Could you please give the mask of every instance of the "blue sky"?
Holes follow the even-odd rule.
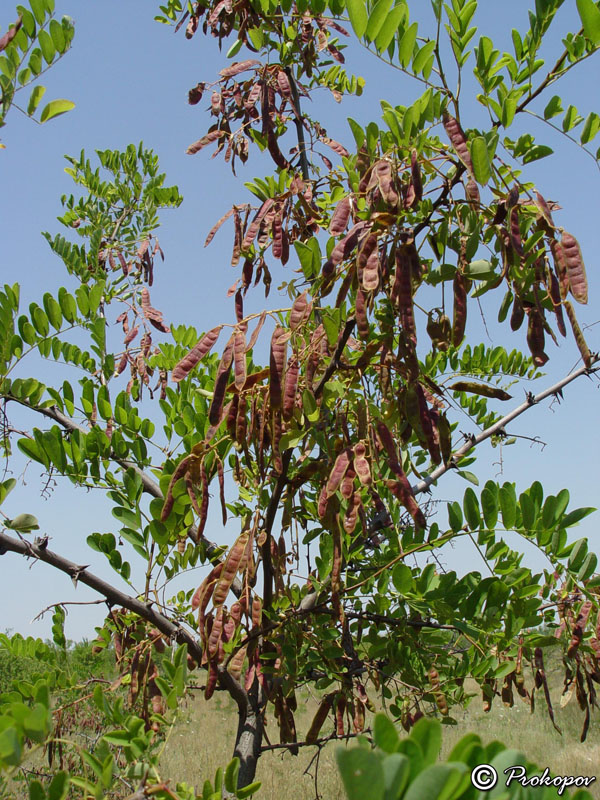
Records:
[[[205,101],[194,107],[187,105],[187,91],[200,80],[211,81],[226,62],[215,41],[199,34],[191,41],[152,20],[158,4],[147,0],[81,2],[56,0],[57,13],[71,15],[77,30],[72,49],[45,77],[49,97],[67,97],[77,104],[73,112],[39,127],[13,109],[0,135],[7,149],[0,151],[0,176],[4,200],[0,224],[2,248],[1,281],[21,283],[23,307],[69,281],[59,260],[52,255],[40,231],[59,232],[60,195],[73,191],[70,179],[64,172],[64,155],[125,146],[142,140],[158,154],[169,185],[177,184],[185,200],[177,211],[164,212],[159,237],[167,258],[157,271],[153,299],[170,322],[185,322],[203,330],[233,318],[232,304],[224,295],[239,274],[229,266],[230,230],[225,226],[208,249],[202,248],[207,231],[232,204],[249,199],[242,182],[267,172],[268,167],[252,158],[235,179],[219,158],[211,160],[208,150],[189,157],[185,147],[205,133],[209,124]],[[600,438],[597,423],[598,381],[583,378],[564,392],[564,402],[537,408],[516,423],[509,432],[543,439],[545,448],[524,441],[500,453],[485,444],[481,449],[481,484],[490,476],[515,481],[522,490],[539,478],[550,494],[569,487],[573,506],[597,504]],[[554,147],[557,155],[531,166],[530,174],[543,194],[563,206],[554,219],[579,238],[586,262],[590,289],[590,305],[576,310],[583,325],[600,320],[598,301],[600,286],[595,259],[598,248],[598,192],[600,173],[594,163],[563,137],[526,118],[542,142]],[[89,532],[115,530],[109,502],[98,492],[74,491],[68,483],[57,486],[48,501],[39,496],[39,469],[32,463],[4,509],[11,516],[25,510],[36,514],[54,549],[118,582],[113,572],[84,543]],[[68,578],[41,564],[28,564],[9,554],[0,559],[0,602],[4,612],[3,626],[45,638],[50,633],[50,616],[30,626],[29,621],[46,605],[61,600],[85,600],[95,598],[84,586],[74,590]],[[389,70],[364,49],[356,45],[347,51],[347,69],[367,79],[364,97],[344,99],[340,106],[321,92],[306,110],[324,123],[329,135],[349,145],[353,142],[345,120],[348,115],[363,123],[380,117],[379,100],[406,104],[418,91],[400,73]],[[509,46],[510,28],[525,23],[528,3],[510,0],[500,5],[484,2],[476,18],[481,34],[490,35],[499,49]],[[584,115],[598,108],[597,58],[572,72],[556,91],[567,101],[576,105]],[[558,351],[550,343],[547,376],[533,387],[539,390],[570,371],[579,357],[571,338]],[[70,639],[91,636],[105,613],[99,606],[70,609],[66,631]],[[487,320],[492,343],[525,348],[524,333],[501,332],[495,321],[499,296]],[[476,553],[461,548],[443,558],[452,569],[481,569]],[[435,491],[436,499],[461,499],[467,483],[448,476]],[[466,100],[462,116],[464,127],[485,126],[484,109]],[[574,1],[567,0],[555,23],[557,29],[578,28]],[[294,269],[293,258],[286,270],[274,273],[270,302],[274,308],[282,304],[275,287]],[[573,533],[590,536],[592,550],[596,542],[597,518],[594,514]],[[467,332],[490,343],[479,320],[471,318]],[[3,2],[0,21],[4,31],[15,14],[11,3]],[[264,300],[258,289],[246,302],[246,312],[260,309]],[[599,325],[586,331],[591,349],[599,350]],[[218,518],[213,518],[211,538],[224,541]],[[19,418],[23,425],[37,424],[33,419]],[[519,389],[509,406],[522,400]],[[535,565],[545,565],[533,554]]]

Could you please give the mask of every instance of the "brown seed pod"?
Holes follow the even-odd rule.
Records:
[[[471,157],[466,141],[465,135],[458,121],[447,112],[445,111],[443,115],[443,124],[447,134],[454,149],[460,159],[471,174],[473,173]]]
[[[560,288],[557,277],[554,272],[550,271],[549,273],[550,287],[549,292],[553,305],[557,323],[557,327],[562,336],[566,338],[566,328],[562,308],[562,303],[560,293]]]
[[[323,697],[316,712],[306,736],[306,740],[307,744],[314,744],[318,740],[321,729],[328,717],[332,707],[336,692],[331,692]]]
[[[503,390],[493,386],[473,381],[456,381],[448,386],[449,390],[471,393],[490,398],[506,401],[511,399],[512,395]]]
[[[561,238],[560,246],[564,254],[565,261],[568,275],[570,291],[575,300],[579,303],[586,304],[588,300],[588,289],[585,268],[579,244],[575,237],[568,232],[564,231]]]
[[[232,584],[238,571],[242,571],[245,567],[248,558],[247,547],[249,540],[249,531],[242,532],[230,550],[224,563],[222,571],[216,587],[213,594],[213,607],[218,608],[224,604]]]
[[[413,519],[416,528],[425,529],[427,524],[426,519],[422,511],[419,507],[409,482],[399,462],[393,462],[389,462],[390,467],[398,477],[397,481],[391,480],[386,481],[387,488],[396,496],[407,510]]]
[[[209,421],[211,425],[216,426],[220,423],[222,414],[225,391],[228,383],[232,365],[235,334],[232,334],[226,346],[217,370],[213,393],[213,397],[209,411]]]
[[[369,463],[366,457],[366,450],[365,446],[361,441],[354,446],[354,454],[353,467],[362,485],[366,486],[370,486],[372,482],[372,478]]]
[[[271,198],[264,201],[248,228],[241,244],[241,251],[247,251],[251,244],[252,244],[258,233],[263,219],[273,206],[275,201]]]
[[[217,684],[218,678],[218,671],[216,662],[211,661],[209,665],[209,669],[204,694],[205,700],[209,700],[212,696],[215,690]]]
[[[565,310],[566,310],[569,321],[571,325],[576,342],[584,363],[586,367],[591,368],[593,361],[592,355],[588,347],[580,327],[577,321],[573,307],[569,301],[564,301]]]
[[[523,257],[524,253],[520,228],[518,211],[518,207],[514,206],[510,212],[510,238],[513,249],[520,257]]]
[[[237,405],[237,412],[235,424],[235,441],[242,446],[247,446],[247,402],[245,394],[239,395],[239,401]]]
[[[525,313],[524,309],[518,294],[515,293],[510,321],[511,330],[516,331],[520,328],[524,319]]]
[[[345,236],[336,243],[328,259],[323,266],[322,271],[322,275],[326,282],[332,278],[336,266],[337,266],[352,253],[358,243],[359,236],[366,227],[370,225],[368,221],[361,221],[355,225],[351,229]]]
[[[180,461],[172,475],[170,480],[161,515],[161,522],[165,522],[169,516],[172,510],[174,504],[173,489],[177,481],[186,474],[190,460],[190,456],[187,456]]]
[[[234,358],[234,364],[235,386],[238,391],[242,389],[246,380],[246,338],[243,330],[237,329],[234,335],[234,348],[233,352]]]
[[[277,409],[281,408],[282,402],[282,391],[283,377],[286,360],[287,340],[286,331],[282,327],[278,326],[274,330],[271,341],[269,382],[270,390],[270,404],[272,409]]]
[[[347,703],[345,695],[338,693],[335,710],[336,732],[336,736],[340,738],[345,736],[344,721],[344,717]]]
[[[447,465],[450,461],[452,453],[451,429],[450,424],[445,413],[443,412],[439,414],[437,421],[438,432],[440,441],[440,447],[443,463]]]
[[[291,330],[296,330],[303,321],[305,320],[307,312],[309,308],[309,303],[307,299],[307,292],[305,291],[297,297],[295,299],[290,312],[290,321],[289,325]]]
[[[399,200],[398,195],[393,186],[393,180],[392,165],[390,161],[386,159],[382,159],[373,166],[373,176],[376,177],[381,196],[389,208],[393,210],[397,208]]]
[[[335,494],[340,485],[349,466],[351,461],[351,451],[349,448],[345,448],[337,457],[328,479],[325,489],[326,493],[326,498],[328,498]]]
[[[418,401],[420,422],[422,431],[426,441],[428,451],[431,457],[432,462],[437,465],[441,462],[441,457],[437,435],[437,428],[434,433],[434,428],[430,412],[421,384],[417,383],[415,387]]]
[[[216,342],[223,326],[219,325],[212,329],[202,336],[194,347],[174,368],[172,374],[172,380],[177,382],[186,377],[189,373],[210,350]]]
[[[228,671],[238,682],[241,676],[244,662],[246,657],[247,645],[244,645],[236,651],[228,666]]]
[[[461,271],[458,269],[455,275],[453,284],[454,296],[452,337],[452,342],[455,347],[459,347],[463,340],[465,332],[467,315],[467,291],[465,278]]]
[[[566,254],[559,241],[553,238],[550,241],[550,247],[552,254],[557,278],[559,282],[561,299],[566,299],[570,286],[569,275],[567,267]]]
[[[299,369],[299,364],[298,359],[294,356],[289,360],[285,377],[285,385],[283,401],[283,419],[288,422],[292,418],[295,405],[298,385]]]
[[[332,236],[338,236],[343,233],[347,226],[351,210],[351,203],[350,196],[346,196],[339,201],[332,215],[329,227],[329,231]]]
[[[412,256],[411,251],[411,245],[403,244],[396,249],[396,271],[394,285],[392,289],[392,296],[399,309],[399,319],[402,329],[409,340],[416,344],[417,339],[412,296],[411,265]]]
[[[567,651],[567,656],[572,659],[576,654],[582,641],[586,625],[593,606],[592,601],[588,600],[583,603],[577,617],[575,625],[572,631],[572,636]]]
[[[345,499],[350,499],[354,492],[354,481],[356,474],[352,466],[349,466],[343,479],[340,486],[340,491],[342,495]]]
[[[362,502],[359,494],[355,493],[352,497],[343,520],[343,528],[348,534],[352,534],[355,530],[359,515],[359,510],[362,505]]]
[[[423,195],[423,187],[420,167],[419,164],[417,151],[414,148],[411,152],[411,180],[416,202],[420,202]]]
[[[538,366],[542,366],[548,361],[548,357],[544,351],[545,338],[543,321],[540,313],[536,307],[532,307],[527,309],[528,320],[527,343],[533,358],[534,363]]]
[[[262,600],[256,596],[252,598],[252,626],[254,630],[259,627],[261,623],[262,619]]]
[[[355,304],[355,314],[358,332],[360,337],[363,339],[368,339],[370,331],[366,309],[366,297],[360,286],[357,290]]]

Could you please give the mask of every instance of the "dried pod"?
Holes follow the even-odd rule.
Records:
[[[454,300],[453,313],[452,342],[455,347],[459,347],[463,340],[465,332],[467,315],[467,290],[465,278],[461,271],[457,270],[453,280]]]
[[[283,401],[283,419],[288,421],[292,418],[295,405],[298,385],[299,367],[298,359],[294,356],[288,363],[285,378],[285,385]]]
[[[323,697],[306,735],[306,740],[307,744],[313,744],[317,742],[322,727],[330,713],[335,695],[335,692],[331,692]]]
[[[548,361],[548,357],[544,351],[545,340],[543,319],[539,311],[535,306],[527,309],[528,320],[527,343],[536,366],[542,366]]]
[[[585,305],[588,300],[588,289],[585,268],[579,244],[575,237],[568,232],[564,231],[561,238],[560,246],[564,254],[569,282],[570,291],[576,301]]]
[[[215,384],[213,392],[213,397],[209,411],[209,420],[211,425],[215,426],[220,423],[226,387],[228,383],[232,365],[235,334],[230,337],[224,351],[216,373]]]
[[[233,351],[234,363],[235,387],[240,391],[244,386],[246,379],[246,338],[243,330],[237,329],[234,335],[234,347]]]
[[[567,654],[568,658],[574,658],[582,641],[586,625],[593,605],[592,601],[588,600],[583,603],[577,617],[575,625],[572,631],[572,636],[568,647]]]
[[[217,684],[218,676],[218,671],[216,662],[211,661],[209,665],[209,669],[204,694],[205,700],[209,700],[212,696],[215,690]]]
[[[295,298],[295,299],[290,312],[290,329],[293,330],[297,329],[301,323],[305,320],[307,312],[309,309],[309,304],[306,291]]]
[[[443,124],[447,134],[454,149],[460,159],[471,175],[473,172],[472,163],[470,153],[466,141],[465,135],[458,121],[447,112],[444,112],[443,119]]]
[[[213,607],[218,608],[224,604],[232,584],[238,571],[242,571],[245,567],[248,557],[247,553],[249,538],[249,531],[243,531],[238,538],[230,550],[223,565],[223,569],[213,594]]]
[[[525,313],[524,309],[518,294],[515,294],[513,304],[510,321],[511,330],[516,331],[520,328],[524,319]]]
[[[369,486],[372,482],[372,478],[368,460],[365,458],[366,452],[365,446],[361,441],[354,446],[354,454],[353,467],[362,485]]]
[[[286,331],[282,327],[277,326],[274,331],[271,339],[269,383],[270,389],[270,404],[272,409],[277,409],[281,408],[282,402],[282,391],[283,377],[286,359],[287,339]]]
[[[366,297],[360,286],[357,290],[355,302],[355,313],[357,328],[359,335],[362,339],[368,339],[370,331],[366,310]]]
[[[411,250],[415,245],[402,244],[396,251],[396,272],[392,295],[399,309],[400,324],[405,334],[409,340],[416,344],[417,339],[412,296],[411,265],[412,255]]]
[[[338,455],[330,474],[326,486],[326,497],[328,498],[335,494],[340,485],[349,466],[351,461],[351,450],[347,447]]]
[[[590,368],[593,363],[593,357],[588,347],[580,327],[577,321],[573,307],[569,301],[565,301],[564,304],[567,315],[572,328],[577,345],[583,360],[586,367]]]
[[[190,456],[187,456],[180,461],[172,475],[170,480],[161,515],[161,522],[165,522],[169,516],[172,510],[174,504],[173,489],[176,482],[186,474],[190,460]]]
[[[329,227],[329,231],[332,236],[338,236],[343,233],[347,226],[351,210],[351,203],[350,196],[346,196],[339,201],[332,215]]]
[[[246,657],[247,645],[244,645],[236,651],[228,666],[228,671],[238,682],[241,676],[244,662]]]
[[[415,201],[420,202],[423,195],[423,187],[420,167],[419,165],[417,152],[414,148],[411,152],[411,181],[415,196]]]

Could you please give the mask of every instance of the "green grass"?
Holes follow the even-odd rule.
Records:
[[[497,738],[508,747],[524,751],[528,759],[560,775],[598,775],[598,782],[589,787],[591,794],[600,800],[600,719],[598,711],[593,712],[586,742],[580,742],[583,715],[574,696],[565,708],[559,708],[563,674],[557,668],[547,670],[556,720],[564,734],[557,733],[549,720],[542,691],[537,691],[535,712],[531,715],[529,705],[516,695],[513,708],[505,707],[499,697],[495,697],[491,712],[484,713],[479,692],[465,710],[454,710],[457,726],[444,726],[442,758],[447,756],[456,742],[469,731],[479,734],[485,744]],[[187,781],[200,791],[204,779],[213,777],[217,767],[226,765],[231,758],[237,722],[236,707],[226,695],[218,694],[207,703],[199,691],[193,693],[166,743],[160,764],[163,777]],[[333,742],[323,747],[316,761],[317,747],[302,747],[297,757],[280,750],[265,753],[260,757],[256,779],[262,781],[262,788],[256,797],[260,800],[280,800],[283,796],[297,800],[315,800],[317,786],[319,796],[324,800],[344,800],[345,796],[339,779],[334,755],[339,743]],[[317,706],[317,699],[304,691],[298,694],[298,710],[295,715],[298,737],[303,739]],[[277,722],[270,713],[266,732],[271,743],[279,742]],[[326,736],[332,726],[327,722],[321,734]],[[315,772],[318,765],[318,782],[315,786]],[[470,690],[474,692],[476,688],[474,682]],[[527,679],[528,686],[534,682]]]

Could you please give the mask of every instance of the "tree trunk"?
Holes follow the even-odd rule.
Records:
[[[266,703],[266,697],[263,689],[257,677],[255,677],[252,686],[248,692],[230,673],[223,669],[220,673],[220,684],[227,690],[238,706],[238,726],[233,756],[239,758],[240,762],[237,788],[243,788],[254,781],[263,738],[264,726],[263,714]]]

